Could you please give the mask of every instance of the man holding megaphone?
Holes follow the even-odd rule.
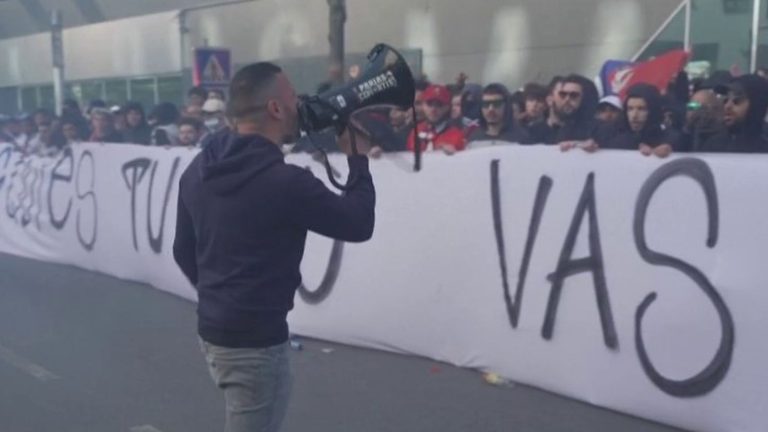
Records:
[[[226,410],[226,432],[279,431],[291,393],[287,315],[292,308],[295,291],[301,285],[300,264],[308,231],[349,242],[363,242],[373,236],[375,193],[366,155],[371,146],[366,133],[350,118],[366,101],[389,102],[380,92],[392,92],[391,85],[411,94],[398,102],[413,102],[412,90],[401,85],[411,75],[392,74],[392,68],[375,67],[377,74],[336,93],[299,102],[292,84],[280,68],[270,63],[256,63],[239,70],[230,84],[228,116],[233,128],[215,133],[185,171],[180,181],[174,256],[179,266],[198,291],[198,325],[199,341],[214,382],[224,391]],[[339,134],[339,146],[348,154],[349,178],[343,197],[333,193],[308,170],[285,163],[280,145],[296,141],[300,128],[309,133],[325,127],[335,127]]]

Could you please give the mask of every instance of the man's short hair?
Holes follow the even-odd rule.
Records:
[[[492,83],[483,88],[482,93],[484,95],[499,95],[505,98],[509,98],[510,94],[507,88],[503,84],[497,83]]]
[[[96,107],[91,110],[90,114],[91,118],[98,116],[102,116],[106,118],[107,120],[111,121],[113,120],[113,116],[112,112],[105,108],[100,107]]]
[[[192,126],[198,133],[202,130],[204,125],[203,124],[199,119],[190,117],[184,117],[179,120],[178,125],[179,128],[185,125]]]
[[[583,92],[584,90],[584,85],[585,85],[583,77],[581,77],[577,75],[570,75],[566,77],[562,80],[563,85],[564,84],[575,84],[579,85],[582,89]]]
[[[232,118],[242,118],[253,114],[258,110],[259,98],[263,97],[263,93],[272,85],[277,75],[282,73],[282,69],[273,63],[265,62],[259,62],[244,67],[237,72],[230,83],[227,110],[227,115]]]
[[[557,87],[558,86],[564,82],[565,78],[561,76],[554,76],[550,82],[547,87],[548,91],[548,95],[553,93],[554,91]]]
[[[514,94],[510,95],[509,102],[511,106],[516,106],[521,112],[525,110],[525,105],[526,99],[523,91],[518,90]]]
[[[187,96],[190,97],[194,95],[198,96],[205,100],[208,96],[208,92],[204,87],[200,86],[196,86],[191,88],[190,88],[188,92],[187,91]]]
[[[523,92],[526,100],[530,100],[545,101],[549,93],[548,89],[542,85],[537,83],[529,83],[524,86]]]

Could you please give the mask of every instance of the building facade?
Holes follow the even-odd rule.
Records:
[[[114,0],[10,0],[0,4],[0,95],[0,112],[12,112],[53,105],[50,34],[45,32],[45,11],[54,7],[62,9],[65,24],[64,39],[66,95],[84,102],[99,98],[113,104],[135,99],[149,106],[164,99],[179,103],[189,82],[189,61],[193,47],[210,46],[231,48],[235,64],[271,59],[284,66],[302,92],[312,92],[317,84],[326,79],[328,44],[328,6],[326,0],[259,0],[184,11],[188,8],[216,3],[202,0],[126,1]],[[647,58],[671,48],[682,47],[686,33],[684,0],[419,0],[347,0],[346,46],[348,65],[363,62],[365,53],[378,42],[388,43],[404,51],[413,69],[438,82],[451,82],[463,71],[475,82],[501,82],[515,88],[530,80],[547,81],[554,75],[575,72],[594,77],[605,59]],[[755,0],[691,0],[690,32],[695,57],[710,60],[715,68],[748,67],[752,14]],[[37,13],[18,6],[38,3]]]

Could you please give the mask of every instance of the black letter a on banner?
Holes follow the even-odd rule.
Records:
[[[596,210],[594,184],[594,173],[590,173],[579,201],[558,262],[556,271],[549,276],[552,286],[541,336],[548,340],[552,338],[553,330],[558,306],[564,282],[567,277],[586,272],[592,272],[593,280],[605,343],[610,349],[618,349],[618,340],[612,315],[606,283]],[[588,234],[590,255],[585,258],[575,259],[571,258],[579,230],[583,221],[585,213],[589,214],[588,224],[589,230]]]

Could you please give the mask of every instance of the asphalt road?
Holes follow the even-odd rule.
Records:
[[[143,285],[69,267],[43,263],[0,254],[0,432],[207,432],[223,430],[223,398],[211,381],[196,342],[194,304]],[[517,432],[665,432],[677,430],[524,386],[496,387],[484,382],[479,373],[422,359],[316,341],[303,340],[304,350],[291,352],[295,389],[283,432],[333,431],[352,432],[512,431]]]

